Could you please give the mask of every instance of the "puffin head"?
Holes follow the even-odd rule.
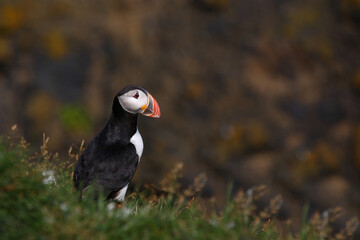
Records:
[[[159,106],[157,102],[144,88],[137,86],[133,85],[129,85],[122,89],[116,96],[122,108],[126,111],[133,114],[137,114],[139,113],[146,116],[157,118],[161,115]]]

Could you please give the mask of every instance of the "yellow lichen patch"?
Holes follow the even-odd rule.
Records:
[[[329,32],[331,28],[330,22],[331,16],[324,9],[328,8],[327,1],[316,1],[316,3],[308,3],[302,4],[294,8],[289,12],[287,21],[285,21],[284,26],[284,34],[289,38],[298,42],[307,51],[315,53],[323,57],[328,59],[333,57],[333,39],[329,37]]]
[[[24,22],[24,14],[23,10],[17,7],[10,5],[4,5],[0,10],[0,26],[6,29],[7,30],[15,30],[23,26]]]
[[[50,57],[54,59],[59,59],[65,56],[67,52],[67,45],[65,37],[60,31],[56,30],[51,30],[53,31],[48,32],[45,37],[45,46]]]
[[[240,153],[244,150],[245,145],[244,144],[244,129],[243,125],[239,124],[235,124],[226,127],[222,127],[225,129],[221,129],[220,134],[221,132],[221,137],[216,144],[217,156],[216,160],[219,163],[225,162],[229,156],[233,154]]]
[[[0,39],[0,61],[4,61],[8,60],[11,57],[12,53],[12,49],[10,47],[10,43],[7,39],[1,38]]]
[[[321,166],[316,155],[313,151],[309,151],[302,155],[304,155],[302,159],[298,159],[301,161],[296,163],[292,166],[293,170],[294,180],[295,181],[294,185],[299,186],[303,183],[303,181],[309,178],[313,177],[317,175],[321,172]]]
[[[195,82],[190,82],[187,86],[187,94],[189,98],[194,99],[198,99],[202,96],[204,92],[204,88],[203,84]]]
[[[313,152],[317,160],[321,166],[324,170],[335,171],[340,167],[340,163],[338,159],[338,154],[335,147],[329,145],[322,141],[319,141],[315,146]]]
[[[307,50],[319,53],[322,56],[326,58],[331,58],[333,54],[333,47],[331,43],[327,37],[318,36],[318,37],[313,38],[306,41],[304,45]]]
[[[340,168],[340,160],[338,150],[336,147],[328,145],[328,144],[322,141],[319,141],[309,150],[303,154],[301,158],[296,161],[292,167],[293,171],[293,175],[296,176],[297,184],[302,184],[303,181],[309,178],[313,178],[320,175],[321,173],[332,172],[337,172]]]
[[[69,2],[63,1],[54,1],[56,2],[52,2],[49,8],[49,14],[51,14],[53,16],[58,16],[63,17],[61,16],[66,16],[70,10],[70,6]]]
[[[355,90],[360,92],[360,68],[359,71],[358,69],[354,75],[353,74],[352,81],[352,85]]]
[[[229,156],[236,154],[240,154],[244,152],[244,150],[258,150],[263,148],[267,146],[269,142],[269,133],[265,126],[261,122],[255,121],[251,121],[250,123],[244,124],[234,124],[227,126],[221,127],[220,132],[221,137],[217,143],[217,161],[220,163],[225,162]]]
[[[49,95],[45,93],[41,92],[40,92],[36,94],[35,94],[31,97],[27,103],[27,107],[26,111],[29,118],[40,125],[45,125],[52,120],[52,116],[55,112],[55,108],[54,107],[56,104],[54,99]]]
[[[354,135],[354,149],[355,147],[354,159],[357,170],[360,171],[360,124],[358,124],[355,130]]]
[[[254,149],[259,149],[267,145],[269,141],[269,134],[264,124],[260,122],[253,121],[248,124],[246,128],[246,141],[249,148]]]
[[[284,30],[286,35],[292,38],[297,38],[299,34],[303,29],[315,24],[319,21],[319,12],[320,10],[315,9],[310,6],[306,6],[298,9],[295,9],[289,17],[289,18],[285,25]]]
[[[228,0],[203,0],[204,3],[209,6],[213,8],[218,10],[226,8],[228,6],[229,2]]]
[[[44,92],[37,92],[29,98],[26,104],[26,114],[31,123],[28,127],[28,131],[35,136],[42,132],[45,132],[51,136],[52,140],[49,145],[49,150],[54,150],[58,148],[62,144],[65,139],[64,137],[65,131],[61,126],[57,117],[57,113],[60,104],[53,96],[48,94]]]
[[[342,9],[346,10],[344,11],[349,11],[354,9],[354,7],[360,7],[360,0],[344,0],[340,2],[342,3]]]

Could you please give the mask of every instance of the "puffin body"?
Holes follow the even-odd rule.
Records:
[[[143,115],[157,118],[160,117],[160,109],[158,104],[154,98],[143,88],[138,86],[131,85],[124,88],[115,96],[112,109],[112,113],[108,122],[104,129],[95,137],[89,142],[76,164],[73,177],[74,184],[75,188],[83,193],[93,185],[97,193],[100,188],[105,195],[107,199],[119,202],[123,202],[127,189],[128,185],[134,175],[143,152],[143,142],[137,126],[137,117],[139,113]]]

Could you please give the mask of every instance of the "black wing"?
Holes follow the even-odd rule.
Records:
[[[73,178],[75,189],[82,190],[91,184],[94,183],[98,184],[103,190],[107,194],[121,189],[129,183],[135,173],[138,163],[139,158],[137,154],[134,146],[130,143],[124,146],[116,144],[110,145],[104,145],[99,142],[97,138],[90,141],[83,153],[80,157],[76,165]]]

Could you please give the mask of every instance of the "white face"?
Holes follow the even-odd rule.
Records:
[[[143,91],[136,89],[129,91],[122,95],[118,97],[119,102],[122,107],[127,111],[134,114],[140,113],[144,112],[143,111],[142,107],[147,106],[148,102],[148,97]]]

